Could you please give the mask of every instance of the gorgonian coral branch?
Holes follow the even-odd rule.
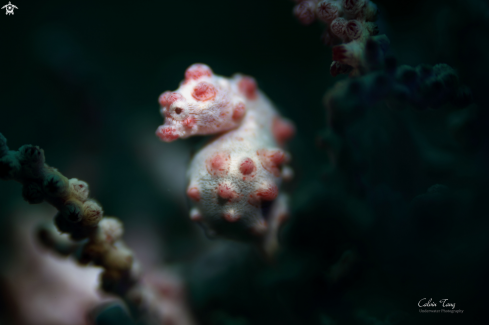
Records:
[[[308,25],[314,22],[316,19],[327,25],[323,36],[323,40],[326,45],[333,47],[333,60],[330,70],[333,76],[342,73],[350,73],[356,75],[360,74],[365,64],[364,57],[364,53],[368,38],[372,38],[376,41],[388,44],[388,39],[383,35],[377,35],[379,32],[378,27],[374,22],[377,18],[377,6],[369,0],[296,0],[297,4],[294,8],[294,14],[303,24]]]
[[[53,221],[60,232],[68,234],[74,242],[68,241],[50,227],[40,227],[38,235],[43,244],[63,255],[73,254],[80,264],[92,264],[104,268],[101,277],[101,287],[105,292],[115,294],[122,298],[136,315],[141,315],[149,310],[158,308],[156,296],[152,291],[141,283],[138,264],[135,260],[132,251],[122,242],[123,226],[118,219],[111,217],[104,217],[102,207],[95,201],[89,198],[89,191],[88,184],[75,178],[68,179],[56,169],[46,164],[44,152],[41,148],[31,145],[24,145],[17,151],[9,150],[5,137],[0,132],[0,179],[18,181],[23,185],[22,196],[29,203],[36,204],[46,201],[55,207],[58,211]]]
[[[346,79],[336,83],[332,88],[328,90],[324,98],[324,103],[327,110],[328,128],[321,136],[321,142],[326,148],[333,168],[341,166],[343,170],[348,171],[354,163],[353,148],[347,148],[346,131],[350,125],[365,114],[366,110],[378,103],[383,102],[391,108],[397,108],[412,107],[420,110],[435,109],[449,103],[459,108],[464,108],[471,104],[472,98],[469,88],[461,84],[455,70],[446,64],[428,65],[420,65],[414,68],[406,65],[397,66],[394,58],[389,58],[381,61],[371,59],[368,74],[358,77]],[[370,45],[365,57],[375,58],[377,49]]]
[[[396,67],[393,59],[388,59],[384,68],[360,77],[349,79],[336,83],[325,95],[325,104],[327,108],[329,124],[338,130],[346,120],[361,114],[363,109],[367,108],[383,100],[391,107],[401,107],[408,105],[420,109],[437,108],[447,103],[451,103],[458,107],[465,107],[471,103],[471,92],[466,86],[461,85],[455,70],[445,64],[438,64],[434,66],[420,65],[415,68],[405,65]]]

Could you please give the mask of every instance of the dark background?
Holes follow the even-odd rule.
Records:
[[[302,26],[292,14],[293,1],[165,1],[141,2],[119,1],[17,1],[14,16],[0,15],[0,129],[13,150],[28,142],[44,148],[48,163],[69,176],[89,182],[92,196],[102,203],[106,214],[120,217],[128,228],[149,222],[161,236],[165,249],[164,262],[185,264],[192,307],[202,324],[333,324],[337,324],[464,323],[482,313],[488,267],[487,216],[485,198],[487,179],[487,94],[489,5],[483,1],[375,1],[380,10],[379,29],[391,39],[390,53],[401,63],[409,65],[447,63],[459,72],[460,81],[471,88],[480,114],[466,149],[448,146],[440,119],[446,119],[451,108],[398,115],[411,121],[410,130],[423,135],[412,141],[414,135],[387,127],[385,142],[372,142],[363,150],[382,158],[372,158],[366,201],[374,216],[368,230],[356,231],[357,224],[328,206],[335,192],[321,177],[327,158],[317,146],[317,136],[327,123],[322,98],[327,89],[343,77],[330,77],[331,49],[321,44],[322,25]],[[228,76],[238,71],[255,77],[260,88],[273,100],[281,112],[296,123],[298,134],[289,146],[297,179],[287,187],[293,199],[293,219],[286,230],[288,247],[275,268],[271,269],[247,252],[248,272],[198,280],[200,232],[188,221],[183,189],[185,164],[197,138],[170,144],[159,143],[153,133],[162,121],[156,100],[161,92],[176,89],[186,68],[197,61],[208,64],[217,74]],[[462,203],[456,209],[440,210],[444,203],[413,214],[413,200],[435,184],[449,185]],[[4,263],[8,263],[10,214],[20,202],[20,185],[4,181],[0,185],[0,207]],[[336,287],[323,283],[322,274],[350,249],[363,261],[353,280]],[[458,302],[457,308],[465,310],[463,315],[419,315],[417,302],[424,297],[445,298]],[[428,148],[441,147],[454,157],[429,166],[412,156],[409,146]],[[385,127],[384,120],[369,122],[373,129]]]

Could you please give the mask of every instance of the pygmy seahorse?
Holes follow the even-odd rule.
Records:
[[[218,134],[193,157],[188,172],[189,185],[186,192],[193,205],[189,217],[203,226],[208,236],[219,236],[234,239],[258,242],[265,252],[270,254],[277,249],[277,231],[288,215],[287,200],[285,194],[279,194],[280,182],[292,178],[292,169],[286,165],[290,160],[290,155],[281,147],[296,133],[292,123],[280,116],[269,99],[258,89],[253,78],[237,74],[230,79],[215,75],[207,65],[195,64],[187,69],[184,80],[177,91],[163,93],[160,97],[161,112],[165,117],[165,124],[159,127],[156,133],[163,141],[170,142],[180,137],[185,138],[194,135]]]

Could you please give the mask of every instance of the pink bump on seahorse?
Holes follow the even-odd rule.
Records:
[[[189,184],[186,192],[193,205],[190,214],[192,220],[201,224],[209,236],[218,236],[241,240],[257,241],[267,254],[272,254],[277,248],[277,232],[279,227],[287,218],[288,213],[286,196],[279,193],[281,181],[292,177],[292,170],[286,165],[291,156],[281,147],[296,133],[292,123],[280,116],[269,99],[258,89],[253,78],[237,74],[230,79],[214,75],[208,66],[200,64],[194,64],[186,71],[184,80],[177,91],[164,93],[160,98],[163,113],[166,117],[165,124],[157,129],[157,135],[164,141],[172,141],[180,137],[184,138],[194,135],[219,134],[200,150],[192,159],[188,173]],[[192,118],[191,128],[185,121]]]

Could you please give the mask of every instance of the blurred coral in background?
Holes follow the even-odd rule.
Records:
[[[77,325],[88,324],[88,313],[98,305],[104,303],[104,299],[98,295],[96,291],[100,269],[93,267],[82,268],[77,266],[75,261],[62,258],[41,248],[35,241],[34,233],[38,223],[48,220],[54,214],[54,209],[27,209],[23,206],[9,216],[15,223],[13,236],[15,240],[13,259],[10,265],[2,270],[2,281],[5,289],[4,293],[9,302],[9,309],[15,311],[14,318],[18,324],[44,324],[48,325],[69,324]]]
[[[140,283],[149,288],[158,306],[139,319],[117,298],[100,291],[100,267],[79,265],[44,248],[34,234],[40,222],[51,222],[56,212],[44,203],[30,206],[22,198],[22,185],[11,181],[0,181],[0,242],[1,324],[210,324],[214,325],[305,324],[478,324],[484,322],[485,296],[488,290],[488,163],[489,157],[487,75],[489,68],[489,5],[484,0],[427,0],[248,1],[128,2],[47,1],[32,3],[14,2],[16,15],[0,15],[2,50],[0,132],[7,138],[11,151],[29,143],[44,149],[48,162],[69,179],[84,180],[107,215],[118,217],[124,226],[124,240],[141,265]],[[287,148],[293,157],[294,180],[281,188],[290,196],[290,217],[279,233],[280,249],[272,260],[264,260],[253,245],[222,239],[209,240],[189,219],[186,173],[191,157],[210,139],[197,137],[162,144],[153,133],[160,123],[158,96],[167,89],[177,89],[184,71],[195,62],[205,62],[223,77],[238,72],[255,77],[258,87],[274,102],[279,112],[294,122],[297,133]],[[424,313],[424,309],[464,310],[457,313]],[[418,307],[423,298],[436,302],[437,307]],[[455,305],[454,309],[442,307],[442,298]]]

